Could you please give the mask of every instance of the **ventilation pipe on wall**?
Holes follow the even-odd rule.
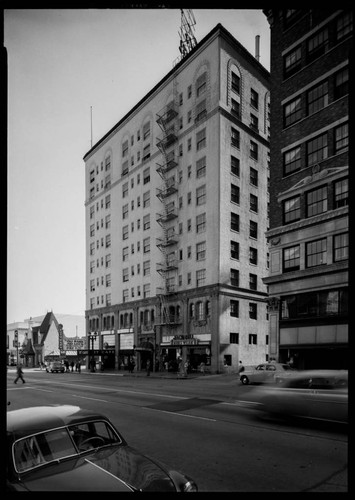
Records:
[[[260,35],[256,35],[255,40],[255,57],[259,63],[260,61]]]

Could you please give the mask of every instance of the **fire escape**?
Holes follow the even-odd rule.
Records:
[[[174,78],[174,99],[164,107],[157,115],[157,121],[162,133],[157,139],[157,146],[161,154],[160,162],[156,164],[157,170],[162,180],[161,186],[157,189],[156,194],[161,203],[162,209],[157,215],[157,221],[162,229],[162,237],[156,239],[156,244],[162,255],[162,261],[157,264],[157,272],[163,277],[163,287],[158,290],[158,294],[161,304],[161,313],[160,324],[165,325],[169,328],[174,328],[179,322],[177,318],[170,314],[168,302],[170,297],[175,294],[175,282],[177,274],[178,265],[176,255],[176,246],[178,242],[178,238],[175,229],[174,222],[178,215],[177,197],[178,187],[176,178],[177,174],[178,158],[177,154],[178,144],[178,108],[176,86],[176,81]]]

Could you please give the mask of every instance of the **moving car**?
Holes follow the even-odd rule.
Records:
[[[321,420],[340,423],[348,423],[348,370],[308,370],[294,373],[281,384],[274,387],[263,387],[253,392],[253,399],[259,403],[259,409],[267,413],[285,417],[289,416]]]
[[[64,373],[65,372],[65,368],[63,364],[59,361],[54,361],[49,363],[49,366],[46,367],[46,371],[49,372],[53,373],[54,372],[60,372]]]
[[[71,405],[55,405],[26,408],[7,412],[7,436],[8,440],[7,473],[7,491],[147,491],[184,492],[197,491],[197,485],[192,479],[179,472],[175,471],[140,453],[134,448],[130,447],[108,418],[100,414]]]
[[[295,371],[290,365],[281,363],[273,363],[263,363],[253,367],[245,367],[244,371],[240,372],[239,376],[241,383],[245,385],[250,384],[271,383],[275,383],[278,376],[287,377],[290,371]]]

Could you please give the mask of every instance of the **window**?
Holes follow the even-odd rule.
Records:
[[[122,219],[124,219],[128,218],[128,204],[126,204],[122,206]]]
[[[196,166],[196,177],[199,178],[206,176],[206,157],[204,157],[197,161]]]
[[[183,156],[183,146],[181,143],[179,146],[179,155],[180,157]]]
[[[111,266],[111,254],[109,254],[105,256],[105,266],[106,268],[110,268]]]
[[[198,97],[203,94],[206,90],[207,86],[207,74],[206,72],[197,78],[196,85],[196,96]]]
[[[250,168],[250,184],[251,184],[257,187],[258,185],[258,171],[255,169],[251,167]]]
[[[203,320],[204,318],[204,311],[203,302],[197,302],[196,307],[196,319],[199,320]]]
[[[239,243],[232,240],[230,242],[230,254],[231,258],[235,259],[239,259]]]
[[[129,249],[128,247],[124,247],[122,250],[122,261],[124,261],[128,260],[128,255]]]
[[[325,81],[308,91],[307,96],[307,114],[310,115],[318,111],[328,105],[328,83],[329,82]]]
[[[150,297],[150,284],[144,284],[143,287],[143,297],[145,298]]]
[[[145,161],[150,158],[150,144],[148,144],[144,147],[143,152],[143,156],[142,160]]]
[[[230,332],[230,344],[239,344],[239,333]]]
[[[349,258],[349,234],[347,233],[342,233],[344,234],[335,235],[333,239],[333,246],[334,260],[335,262],[345,260]]]
[[[189,85],[187,91],[187,95],[189,100],[190,99],[192,95],[192,87],[193,86]]]
[[[240,132],[237,130],[233,128],[231,128],[231,142],[232,146],[237,147],[239,150],[240,146]]]
[[[206,256],[206,242],[203,242],[196,244],[196,261],[205,260]]]
[[[94,217],[95,208],[93,204],[90,208],[90,219],[93,219]]]
[[[249,260],[250,264],[252,264],[257,265],[258,257],[258,252],[256,248],[250,247],[249,250]]]
[[[285,105],[284,106],[284,112],[283,110],[284,118],[284,127],[285,127],[289,126],[298,121],[302,118],[302,116],[301,97],[298,97],[289,103]]]
[[[231,212],[231,227],[230,225],[231,230],[239,232],[239,215],[235,213]]]
[[[207,114],[206,105],[206,99],[205,99],[199,103],[196,107],[196,115],[195,122],[197,122],[205,118]]]
[[[143,264],[143,276],[149,276],[150,274],[150,261],[148,260],[149,261],[144,261]]]
[[[344,289],[337,290],[330,290],[300,294],[291,296],[283,297],[281,301],[281,319],[292,319],[312,317],[329,316],[339,315],[339,316],[348,314],[348,291]]]
[[[106,234],[105,243],[105,247],[108,248],[111,246],[111,236],[109,233],[107,236]]]
[[[150,206],[150,191],[148,191],[143,194],[143,207],[146,208]]]
[[[252,290],[257,290],[257,275],[250,273],[249,276],[249,288]]]
[[[146,140],[150,135],[150,122],[146,122],[148,123],[144,124],[143,129],[143,140]]]
[[[284,224],[288,224],[295,221],[300,220],[300,197],[298,196],[288,200],[283,201],[283,214]]]
[[[295,271],[300,269],[300,247],[301,246],[297,245],[296,246],[284,249],[283,252],[283,272]]]
[[[327,251],[327,242],[326,238],[324,238],[319,240],[307,243],[306,244],[306,268],[322,265],[327,263],[326,255]]]
[[[349,70],[350,69],[346,68],[337,73],[335,76],[335,80],[334,99],[338,99],[348,94],[349,90],[348,85],[349,87]]]
[[[239,204],[240,200],[240,190],[239,186],[237,186],[233,184],[231,184],[231,202],[234,203]]]
[[[307,64],[324,54],[328,47],[328,30],[327,28],[317,33],[315,36],[314,36],[309,39],[307,45]]]
[[[143,253],[149,253],[150,251],[150,237],[143,239]]]
[[[254,160],[258,160],[258,146],[255,142],[251,141],[250,142],[250,157],[254,159]]]
[[[105,158],[105,171],[106,171],[110,170],[111,166],[111,157],[109,156]]]
[[[187,249],[187,258],[190,259],[192,255],[191,246],[188,246]]]
[[[252,238],[257,239],[258,235],[258,226],[257,222],[250,220],[249,232],[249,236]]]
[[[192,142],[191,138],[188,138],[188,143],[187,150],[190,151],[191,151],[192,146]],[[182,175],[182,172],[181,173]]]
[[[249,318],[252,319],[257,319],[257,303],[249,303]]]
[[[188,123],[190,123],[192,118],[192,112],[193,111],[189,110],[187,115],[187,119]]]
[[[90,237],[94,236],[95,234],[95,224],[92,224],[90,227]]]
[[[257,335],[255,334],[249,334],[249,345],[257,345]]]
[[[257,213],[258,211],[258,197],[252,194],[250,194],[250,210]]]
[[[239,271],[235,269],[230,269],[230,278],[231,286],[239,287]]]
[[[339,41],[347,35],[352,32],[353,28],[353,15],[352,11],[348,11],[343,14],[337,19],[336,28],[336,35],[337,41]]]
[[[128,282],[129,280],[129,268],[124,268],[122,271],[122,281],[124,282]]]
[[[128,140],[126,140],[122,145],[122,157],[124,157],[128,155]]]
[[[240,106],[239,102],[238,102],[233,99],[231,99],[231,110],[232,114],[238,118],[240,118]]]
[[[239,301],[234,300],[230,300],[230,316],[233,317],[239,317]]]
[[[196,233],[198,234],[206,231],[206,214],[204,213],[197,216],[196,217]]]
[[[250,127],[255,130],[258,131],[258,117],[252,114],[250,114]]]
[[[298,71],[301,67],[301,47],[299,46],[286,55],[284,57],[284,78],[286,78],[292,75]]]
[[[122,228],[122,239],[124,240],[128,239],[129,226],[127,225]]]
[[[314,164],[318,163],[322,161],[328,157],[328,145],[327,134],[325,133],[307,142],[307,166],[310,166]]]
[[[349,204],[348,195],[348,178],[335,182],[334,187],[334,208],[338,208]]]
[[[327,186],[322,187],[317,189],[306,193],[306,207],[307,217],[314,216],[323,213],[327,211]]]
[[[143,229],[144,231],[150,229],[150,214],[148,214],[143,217]]]
[[[251,88],[250,101],[251,106],[252,106],[256,109],[258,109],[258,94],[255,90]]]
[[[196,287],[200,287],[205,285],[206,277],[206,271],[207,270],[204,269],[196,271]]]
[[[105,207],[106,209],[110,208],[111,204],[111,196],[109,195],[108,194],[105,198]]]
[[[240,78],[236,73],[232,72],[231,74],[232,76],[232,80],[231,84],[232,90],[238,94],[240,93]]]
[[[149,167],[147,168],[143,171],[143,184],[148,184],[146,183],[150,182],[150,169]]]
[[[197,152],[205,147],[206,147],[206,129],[203,129],[196,134],[196,144]]]
[[[206,203],[206,186],[204,185],[196,189],[196,203],[198,206]]]
[[[349,143],[349,136],[348,123],[347,123],[335,128],[335,153],[338,154],[347,151]]]
[[[293,172],[300,170],[301,166],[301,147],[297,147],[285,153],[284,153],[283,157],[284,173],[285,176],[290,174]]]
[[[231,173],[239,177],[240,175],[240,160],[235,157],[231,155]]]
[[[122,198],[124,198],[128,196],[128,188],[129,190],[128,182],[127,182],[122,185]]]
[[[111,227],[111,216],[110,214],[106,216],[105,219],[105,228],[107,229]]]

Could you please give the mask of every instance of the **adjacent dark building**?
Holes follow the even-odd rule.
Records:
[[[269,290],[270,358],[294,363],[298,368],[348,368],[348,338],[349,188],[348,178],[349,166],[349,84],[350,62],[353,39],[353,11],[335,10],[264,10],[271,28],[271,131],[270,154],[270,228],[267,232],[270,249],[270,274],[264,281]]]

